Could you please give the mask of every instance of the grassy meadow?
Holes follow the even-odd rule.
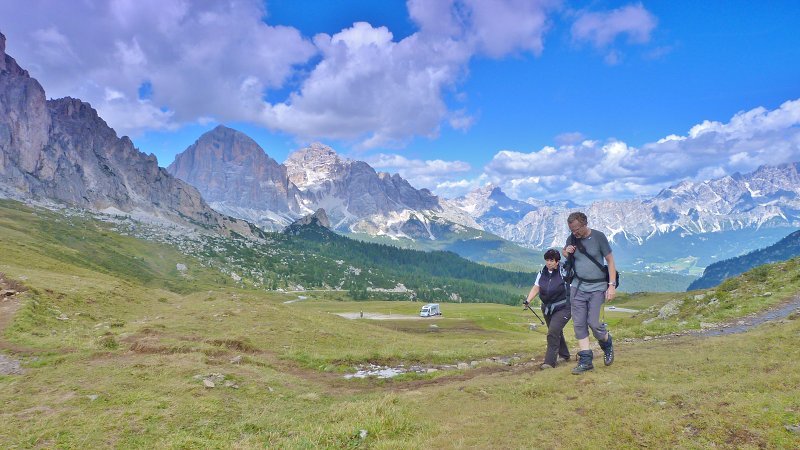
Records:
[[[769,323],[743,334],[712,338],[687,336],[646,341],[642,338],[734,319],[785,301],[800,291],[800,262],[795,260],[747,273],[708,292],[622,295],[615,305],[639,311],[605,313],[617,341],[617,361],[610,367],[599,366],[591,373],[575,377],[568,372],[573,363],[545,371],[538,370],[545,349],[545,335],[529,326],[537,320],[521,307],[496,304],[442,303],[443,317],[423,320],[402,319],[419,313],[420,302],[349,301],[341,292],[280,293],[236,288],[229,278],[170,247],[119,235],[108,224],[0,203],[0,270],[6,279],[23,284],[28,290],[4,302],[15,302],[13,317],[0,318],[0,353],[23,363],[24,375],[0,375],[0,448],[601,448],[798,448],[800,435],[785,428],[800,424],[800,350],[800,319]],[[470,366],[385,379],[344,379],[365,364],[442,367],[461,363]],[[391,320],[345,319],[337,313],[391,314]],[[576,346],[569,326],[565,332],[571,347]],[[487,358],[512,356],[514,360],[493,362]]]

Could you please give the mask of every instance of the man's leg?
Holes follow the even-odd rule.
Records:
[[[600,346],[604,353],[604,364],[607,366],[612,364],[614,359],[613,347],[611,334],[607,331],[607,323],[600,323],[600,314],[605,302],[605,291],[593,292],[591,300],[589,302],[589,314],[588,325],[591,329]]]
[[[588,293],[572,288],[571,293],[571,309],[574,329],[576,338],[578,341],[580,351],[578,353],[579,360],[578,364],[572,371],[573,374],[579,374],[593,369],[592,358],[592,352],[589,345],[589,332],[588,327],[589,311],[589,301],[592,293]]]

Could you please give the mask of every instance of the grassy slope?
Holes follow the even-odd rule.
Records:
[[[0,270],[31,288],[22,298],[23,305],[1,338],[18,350],[27,374],[0,377],[0,441],[7,447],[162,447],[171,448],[244,447],[369,447],[378,448],[660,447],[789,448],[800,445],[800,436],[787,432],[782,425],[800,423],[800,367],[796,346],[800,331],[800,320],[766,326],[745,335],[706,339],[686,337],[670,341],[619,343],[617,363],[581,377],[570,376],[566,367],[544,372],[525,367],[497,372],[467,371],[467,378],[445,374],[416,381],[345,381],[340,372],[362,362],[455,362],[518,352],[527,359],[543,352],[544,336],[526,329],[532,315],[515,307],[481,304],[447,304],[438,332],[399,321],[345,320],[329,312],[355,311],[415,314],[420,304],[409,302],[342,302],[318,293],[299,303],[284,304],[295,295],[274,295],[222,286],[224,278],[169,248],[120,236],[93,223],[54,221],[58,216],[0,209]],[[781,270],[750,274],[705,298],[728,293],[733,306],[708,313],[708,319],[741,315],[760,302],[775,302],[797,290],[800,268],[795,264]],[[676,325],[680,315],[699,314],[687,300],[678,315],[644,330],[636,328],[652,311],[633,318],[617,313],[606,315],[621,337],[653,332],[666,323]],[[656,309],[676,296],[663,294],[622,297],[619,306]],[[222,374],[240,387],[207,389],[194,375]],[[774,285],[787,286],[767,297],[746,296]],[[177,261],[190,267],[188,279],[174,270]],[[364,441],[357,436],[362,428],[370,433]],[[240,354],[239,364],[229,362]]]

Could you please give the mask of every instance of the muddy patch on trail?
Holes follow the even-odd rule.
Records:
[[[361,365],[356,367],[356,372],[343,375],[345,379],[362,378],[375,378],[382,379],[391,378],[405,374],[414,374],[419,375],[430,374],[442,371],[452,371],[459,370],[463,371],[480,367],[493,366],[511,366],[520,363],[522,359],[521,355],[516,354],[512,356],[503,356],[493,357],[467,362],[461,362],[454,364],[442,364],[438,365],[428,364],[399,364],[395,366],[387,366],[375,364],[371,364]]]

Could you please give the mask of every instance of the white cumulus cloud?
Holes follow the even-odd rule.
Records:
[[[219,120],[252,120],[259,115],[265,88],[280,88],[295,75],[295,65],[304,63],[317,52],[313,44],[293,28],[268,25],[261,20],[266,13],[262,3],[254,0],[213,1],[151,0],[129,0],[62,2],[43,0],[10,0],[0,3],[0,21],[7,39],[7,51],[42,84],[49,97],[72,96],[90,102],[118,133],[136,135],[144,130],[167,129],[205,117],[213,117]],[[153,91],[148,98],[140,98],[139,88],[147,82]]]
[[[444,186],[473,169],[468,163],[461,161],[446,161],[438,159],[434,160],[409,159],[401,155],[381,153],[367,158],[365,162],[377,169],[388,172],[395,172],[399,174],[417,188],[427,188],[433,191],[440,186]]]
[[[655,142],[636,147],[615,139],[605,142],[591,141],[554,147],[548,146],[530,153],[508,150],[498,151],[484,170],[485,178],[503,187],[509,194],[518,198],[532,197],[553,200],[567,198],[582,202],[605,199],[655,195],[659,190],[686,179],[706,180],[737,172],[749,172],[764,164],[776,165],[791,161],[800,161],[800,99],[786,102],[773,110],[760,107],[737,113],[728,122],[706,121],[692,127],[686,136],[672,134]]]

